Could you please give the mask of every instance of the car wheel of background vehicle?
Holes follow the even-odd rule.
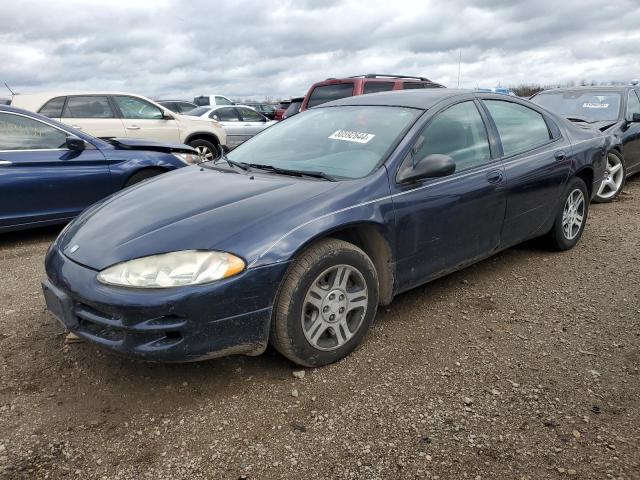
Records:
[[[378,282],[376,270],[371,260],[361,249],[350,243],[336,239],[325,239],[306,249],[288,269],[275,304],[272,320],[270,340],[272,345],[283,355],[294,362],[307,367],[321,366],[337,361],[351,353],[362,341],[374,319],[378,303]]]
[[[206,140],[198,139],[189,142],[188,145],[196,149],[199,155],[206,161],[214,160],[219,157],[219,152],[217,146],[211,142]]]
[[[622,155],[614,151],[610,151],[607,156],[607,164],[603,180],[595,197],[594,198],[594,202],[599,203],[605,203],[610,202],[619,196],[625,183],[626,175],[626,170]]]
[[[165,172],[157,169],[147,169],[143,170],[137,172],[130,177],[125,184],[125,188],[135,184],[147,179],[152,178]]]
[[[584,182],[581,178],[574,177],[569,183],[566,189],[562,206],[555,220],[549,235],[553,247],[559,250],[567,250],[573,248],[582,236],[587,219],[589,204],[588,197],[588,191]]]

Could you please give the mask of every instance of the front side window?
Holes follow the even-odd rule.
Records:
[[[594,90],[578,90],[576,91],[544,92],[537,95],[531,99],[532,102],[545,108],[557,114],[564,116],[573,121],[591,123],[602,121],[616,121],[619,115],[621,102],[621,97],[620,93]]]
[[[76,96],[74,97],[69,97],[68,99],[62,115],[65,118],[95,118],[97,119],[112,118],[116,117],[106,96]]]
[[[417,109],[381,106],[340,106],[332,108],[323,108],[308,110],[270,127],[257,136],[239,146],[228,154],[229,158],[239,162],[263,164],[285,169],[304,171],[321,172],[339,178],[358,178],[366,176],[378,166],[395,147],[422,111]]]
[[[260,114],[254,110],[249,108],[243,107],[236,107],[241,116],[243,121],[248,122],[264,122],[264,117]]]
[[[543,116],[538,112],[522,105],[510,102],[495,100],[484,100],[497,128],[505,156],[521,153],[548,143],[552,138]]]
[[[231,107],[227,107],[225,108],[220,108],[215,110],[211,112],[210,117],[215,120],[226,122],[239,122],[240,120],[235,108]]]
[[[215,98],[217,106],[218,105],[232,105],[234,104],[225,97],[221,96],[216,96]]]
[[[54,149],[64,148],[67,136],[67,133],[44,123],[24,116],[6,113],[0,113],[0,150],[31,150]]]
[[[62,112],[64,105],[66,97],[58,97],[48,101],[38,112],[42,115],[52,118],[59,118],[62,116]]]
[[[467,101],[455,105],[436,115],[425,128],[417,141],[420,146],[412,157],[414,164],[432,154],[438,154],[447,155],[453,158],[456,164],[456,172],[463,171],[487,163],[491,157],[487,133],[484,123],[473,101]]]
[[[349,83],[335,84],[315,87],[310,96],[307,107],[309,108],[331,101],[352,96],[354,84],[350,81]]]
[[[380,92],[389,91],[393,90],[394,82],[366,81],[364,87],[363,92],[364,94]]]
[[[125,96],[114,96],[115,103],[117,104],[122,114],[123,118],[128,119],[163,119],[163,114],[160,108],[140,98]]]
[[[634,114],[640,114],[640,101],[634,90],[630,90],[628,95],[627,112],[627,119],[632,120]]]

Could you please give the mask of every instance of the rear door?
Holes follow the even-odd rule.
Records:
[[[234,148],[242,143],[251,136],[248,132],[237,110],[235,107],[230,106],[219,108],[211,112],[210,117],[211,118],[221,123],[227,135],[227,146],[230,148]]]
[[[164,112],[157,106],[143,99],[137,97],[122,95],[116,95],[112,97],[121,117],[127,137],[159,140],[167,142],[180,142],[180,137],[179,126],[173,117],[165,117]]]
[[[0,207],[0,228],[72,218],[89,205],[112,193],[109,171],[102,153],[89,143],[83,151],[70,151],[66,146],[67,132],[55,126],[18,113],[0,112]]]
[[[505,99],[484,98],[482,101],[489,114],[498,135],[501,158],[505,169],[507,188],[507,204],[502,239],[503,246],[510,246],[532,237],[546,233],[540,229],[547,225],[550,218],[555,215],[558,201],[571,171],[571,145],[562,135],[557,125],[541,111],[511,100]]]
[[[123,122],[118,116],[109,100],[108,96],[92,95],[87,95],[83,96],[68,96],[60,120],[76,129],[81,130],[91,135],[102,138],[125,137],[125,132]]]

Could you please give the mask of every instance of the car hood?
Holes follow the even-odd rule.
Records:
[[[196,150],[186,145],[179,143],[160,142],[151,140],[131,138],[113,138],[106,141],[117,149],[124,150],[137,150],[171,152],[173,151],[189,153],[196,153]]]
[[[240,256],[249,264],[261,252],[265,245],[314,214],[314,209],[325,207],[314,197],[333,198],[325,194],[341,183],[279,175],[265,174],[247,175],[192,166],[155,177],[116,194],[91,207],[78,217],[58,238],[57,246],[69,259],[98,271],[119,262],[150,255],[181,250],[224,250]]]

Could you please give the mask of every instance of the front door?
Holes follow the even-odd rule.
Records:
[[[396,248],[398,260],[397,269],[399,289],[405,290],[490,255],[499,245],[506,204],[504,186],[504,172],[500,161],[492,158],[485,121],[474,101],[469,100],[452,106],[434,116],[420,134],[412,151],[404,161],[401,169],[432,154],[444,154],[452,157],[456,163],[455,174],[442,178],[429,179],[419,184],[396,185],[392,196],[396,215]]]
[[[640,122],[633,122],[633,113],[640,114],[640,101],[635,90],[630,90],[628,93],[627,104],[625,117],[628,123],[626,129],[623,134],[624,156],[625,164],[627,171],[635,173],[640,171]]]
[[[72,218],[88,206],[112,193],[110,174],[104,156],[92,145],[86,142],[86,149],[74,152],[66,148],[67,132],[49,124],[18,113],[0,112],[0,207],[0,228],[19,225],[25,225]]]
[[[112,97],[121,114],[124,127],[127,137],[157,140],[167,142],[180,142],[180,132],[176,121],[172,115],[165,115],[164,111],[157,106],[143,99],[136,97],[121,95],[117,95]]]
[[[245,125],[240,116],[236,108],[231,106],[216,109],[211,114],[211,118],[219,122],[223,127],[227,136],[227,146],[231,149],[235,148],[249,138]]]

